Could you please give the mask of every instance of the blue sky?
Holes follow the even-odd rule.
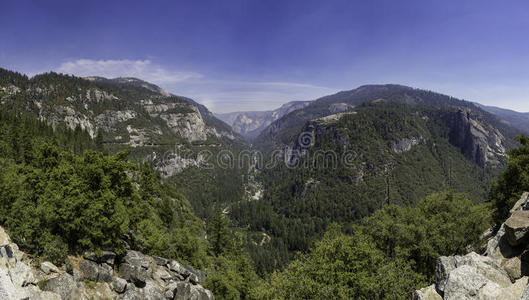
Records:
[[[194,98],[216,112],[272,109],[290,100],[306,100],[371,83],[396,83],[437,91],[468,100],[529,112],[529,1],[444,1],[424,0],[314,1],[232,0],[214,1],[76,1],[44,1],[2,0],[0,4],[0,66],[32,75],[51,70],[83,76],[96,75],[108,77],[135,76],[157,84],[176,94]]]

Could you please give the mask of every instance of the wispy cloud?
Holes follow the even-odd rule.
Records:
[[[55,71],[83,77],[90,76],[100,76],[108,78],[123,77],[135,77],[158,85],[172,93],[192,98],[205,105],[210,109],[216,112],[225,112],[245,110],[266,110],[275,109],[286,102],[296,100],[311,100],[335,92],[337,90],[321,86],[305,83],[286,81],[228,80],[207,77],[197,72],[190,72],[170,69],[164,66],[155,63],[150,60],[130,60],[126,59],[108,60],[78,59],[71,61],[67,61],[54,68]]]
[[[189,96],[204,104],[213,111],[219,113],[235,111],[264,110],[269,110],[277,108],[287,102],[297,100],[313,100],[323,96],[337,92],[337,89],[304,83],[281,81],[246,81],[214,80],[198,80],[196,81],[181,83],[165,86],[166,89],[174,93]]]
[[[109,78],[122,77],[136,77],[157,84],[167,84],[181,82],[189,79],[200,78],[201,74],[194,72],[188,72],[169,70],[159,65],[153,63],[149,60],[129,60],[125,59],[117,60],[105,60],[77,59],[79,60],[64,62],[57,69],[58,72],[70,74],[83,77],[88,76],[100,76]]]

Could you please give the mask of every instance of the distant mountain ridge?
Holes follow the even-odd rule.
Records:
[[[245,111],[228,113],[216,114],[217,117],[231,126],[234,131],[246,137],[251,138],[255,137],[260,134],[260,132],[274,121],[295,110],[300,109],[309,105],[311,101],[293,101],[282,105],[280,108],[269,111]]]
[[[266,128],[261,133],[256,139],[256,144],[270,144],[285,143],[310,120],[327,116],[336,113],[333,107],[340,106],[342,110],[357,106],[365,102],[379,99],[383,99],[387,101],[412,105],[417,105],[444,108],[459,108],[468,109],[480,115],[489,123],[500,130],[509,140],[513,139],[515,135],[523,133],[520,129],[516,128],[503,120],[498,116],[487,111],[474,103],[434,92],[401,85],[389,84],[383,85],[364,85],[352,90],[342,91],[332,95],[322,97],[313,101],[308,105],[302,109],[292,112],[273,122]]]
[[[529,112],[519,112],[512,110],[491,106],[488,106],[477,104],[481,108],[499,117],[507,122],[511,125],[517,128],[527,134],[529,134]]]

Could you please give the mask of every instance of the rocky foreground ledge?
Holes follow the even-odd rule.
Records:
[[[484,254],[480,255],[473,252],[463,256],[457,256],[439,257],[435,272],[435,284],[414,292],[413,298],[419,300],[430,300],[451,299],[463,300],[468,299],[529,300],[529,193],[526,192],[510,211],[511,215],[500,228],[496,235],[489,239]]]
[[[213,294],[201,285],[205,279],[204,273],[189,266],[184,266],[174,260],[158,257],[145,255],[139,252],[130,250],[122,257],[118,257],[112,252],[104,251],[102,257],[97,257],[94,253],[85,252],[83,257],[71,258],[73,268],[67,271],[59,268],[49,262],[38,263],[32,260],[11,241],[4,229],[0,227],[0,300],[16,300],[27,299],[31,300],[92,299],[120,299],[124,300],[169,299],[214,300]]]

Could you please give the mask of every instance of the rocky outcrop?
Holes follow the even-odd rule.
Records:
[[[414,295],[414,299],[495,299],[500,300],[519,299],[529,299],[529,249],[529,231],[525,229],[529,221],[529,216],[526,209],[529,205],[529,193],[524,193],[520,199],[511,210],[511,215],[498,231],[488,242],[483,256],[473,252],[463,256],[455,256],[439,257],[435,272],[435,285],[416,291]]]
[[[133,299],[191,299],[210,300],[214,299],[213,293],[201,286],[205,280],[205,274],[189,266],[185,266],[176,261],[165,258],[145,255],[137,251],[129,250],[122,256],[117,256],[114,252],[104,251],[98,254],[91,252],[85,252],[82,257],[70,257],[74,269],[67,271],[57,267],[50,262],[43,262],[37,267],[33,267],[37,262],[18,249],[17,245],[12,242],[4,229],[0,227],[0,299],[5,300],[33,299],[37,300],[86,299],[114,299],[118,300]]]
[[[423,139],[420,135],[419,137],[416,137],[404,138],[398,141],[392,143],[391,148],[393,152],[397,153],[401,153],[406,152],[411,150],[413,146],[417,145],[423,141]]]
[[[450,128],[450,142],[455,146],[461,149],[462,153],[468,158],[472,160],[482,167],[489,166],[498,166],[506,157],[505,139],[498,129],[481,120],[481,118],[468,109],[459,109],[459,110],[447,115],[444,120]]]

